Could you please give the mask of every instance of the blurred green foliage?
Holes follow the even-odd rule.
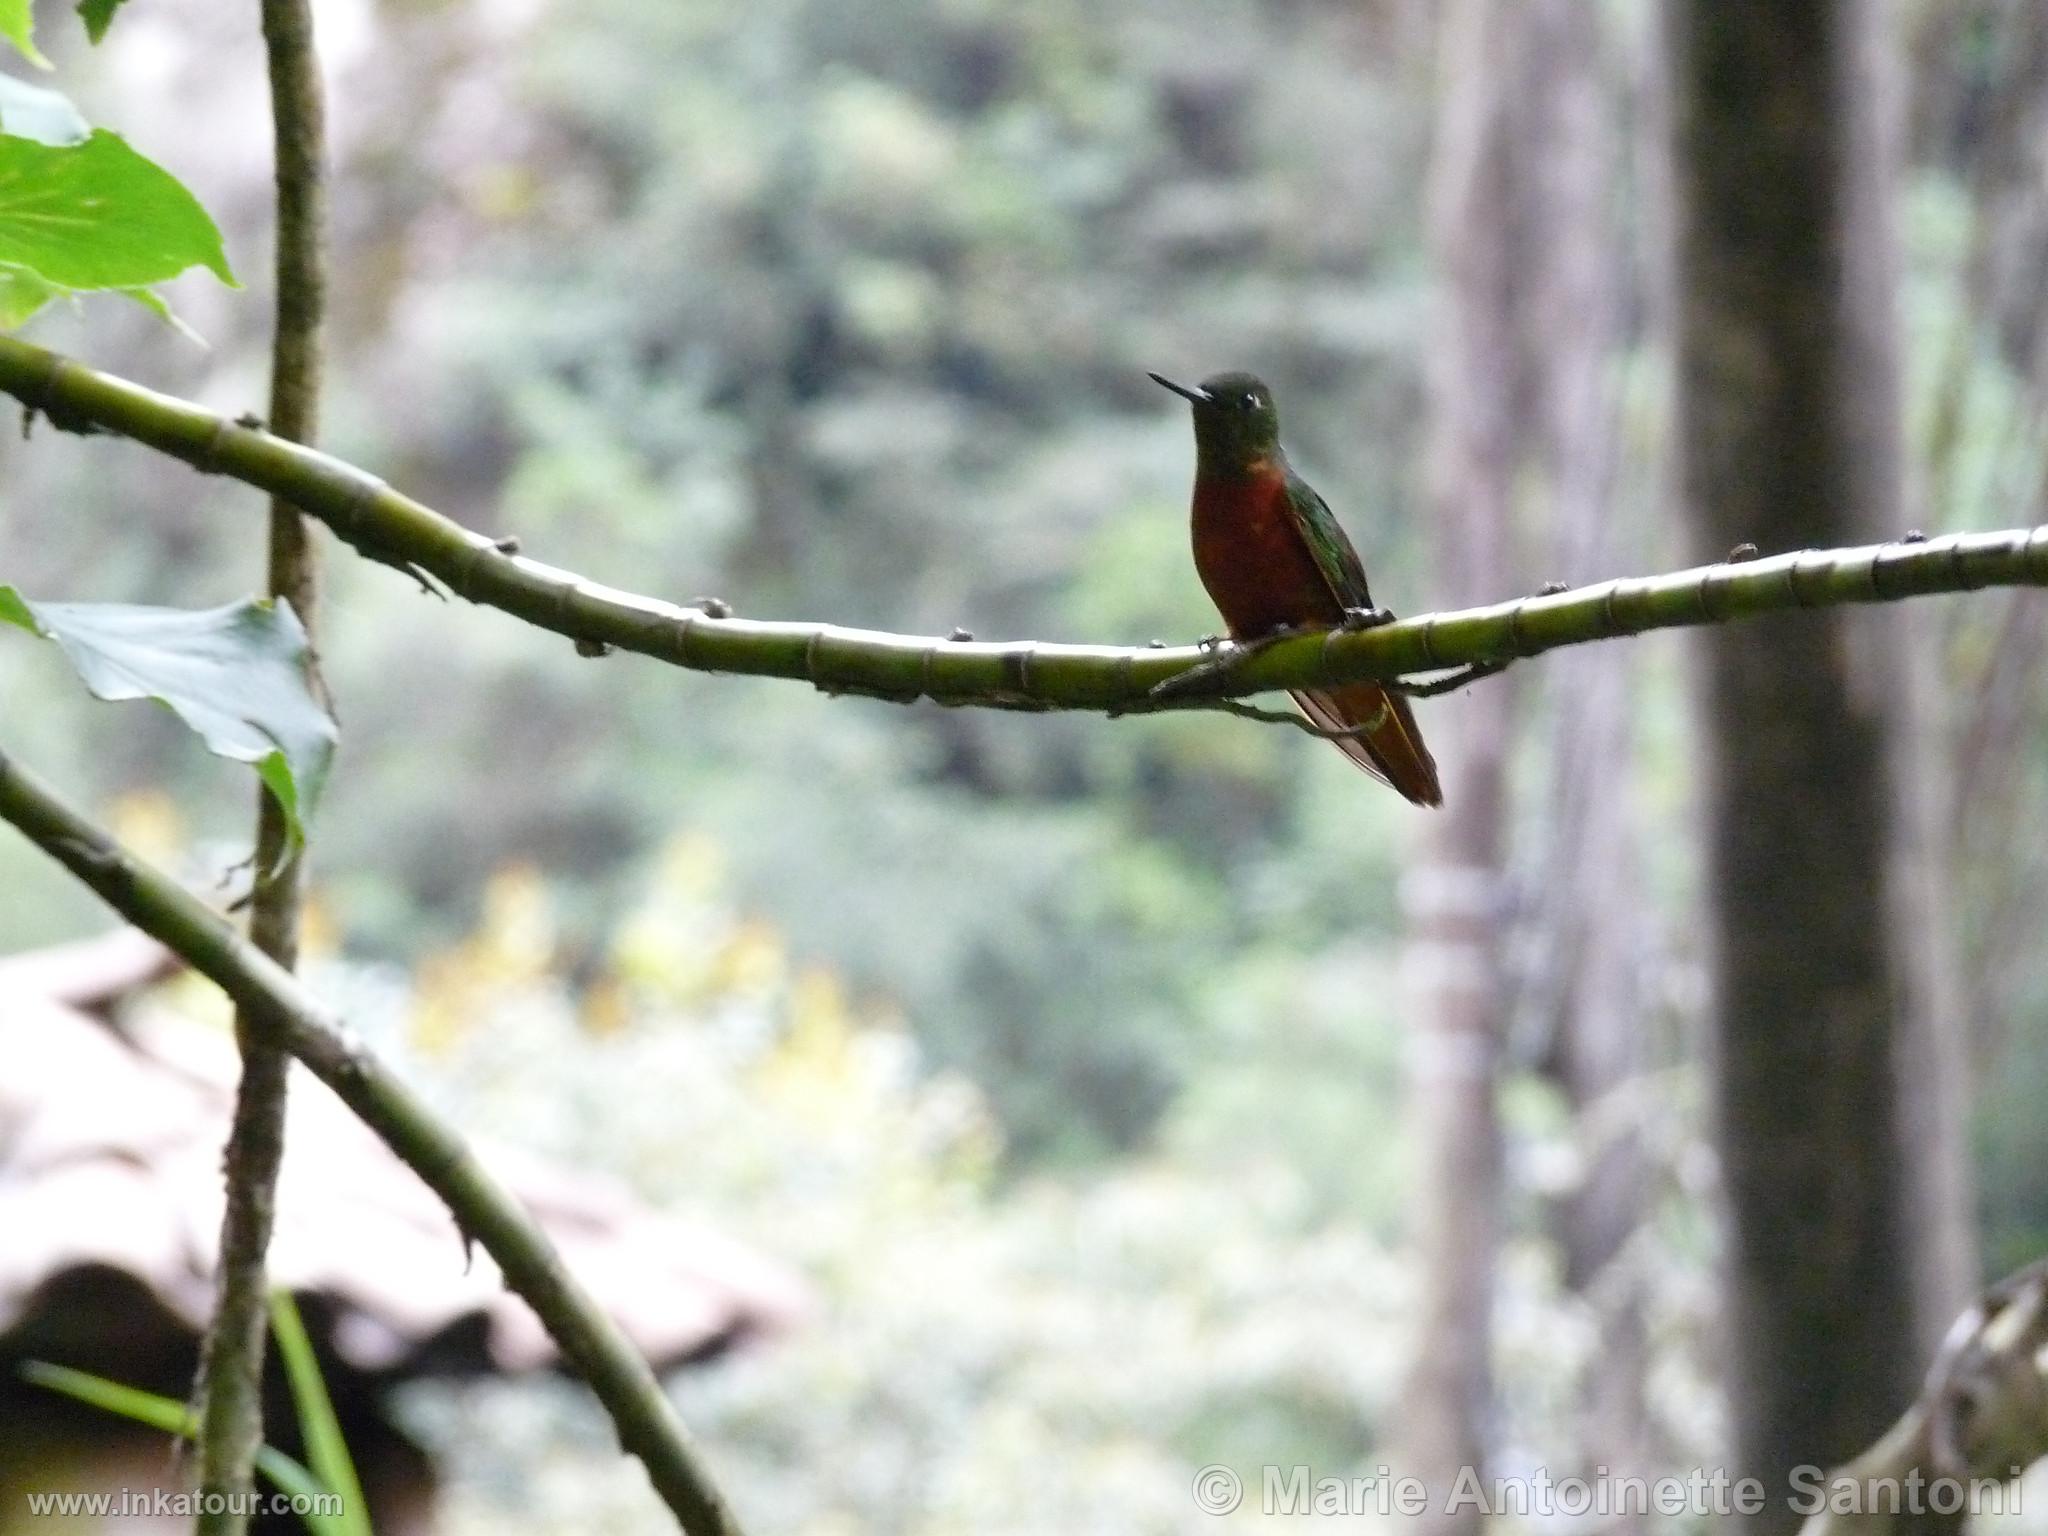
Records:
[[[998,1173],[999,1133],[985,1095],[957,1074],[928,1070],[890,1009],[851,996],[838,976],[797,959],[785,937],[731,905],[740,856],[704,833],[674,841],[577,993],[559,982],[551,900],[535,872],[509,869],[491,880],[479,929],[430,959],[410,993],[359,1012],[379,1043],[467,1127],[504,1134],[580,1168],[614,1169],[663,1205],[799,1265],[814,1288],[811,1317],[790,1335],[678,1375],[673,1390],[738,1506],[756,1525],[819,1536],[957,1531],[999,1519],[1006,1532],[1175,1532],[1188,1528],[1192,1469],[1220,1461],[1259,1489],[1263,1464],[1313,1463],[1319,1476],[1370,1477],[1389,1455],[1413,1301],[1411,1268],[1381,1227],[1402,1174],[1385,1124],[1397,1095],[1390,1030],[1360,1030],[1335,1006],[1284,1019],[1241,1041],[1238,1073],[1212,1072],[1164,1112],[1161,1154],[1130,1156],[1084,1180]],[[589,1402],[566,1387],[410,1388],[404,1414],[444,1467],[453,1530],[657,1530],[665,1521],[637,1469],[607,1454],[607,1430]],[[1522,1239],[1510,1250],[1499,1335],[1515,1440],[1567,1455],[1578,1394],[1599,1363],[1589,1305],[1563,1293],[1543,1243]],[[1700,1408],[1711,1305],[1695,1256],[1648,1287],[1660,1376],[1651,1407],[1675,1454],[1711,1444]],[[1278,974],[1248,986],[1229,1008],[1245,1031],[1287,987]],[[1330,963],[1333,991],[1372,967],[1364,954]],[[327,991],[375,997],[358,974],[323,974]],[[1302,1123],[1263,1128],[1277,1095],[1297,1106]],[[1531,1133],[1563,1150],[1569,1132],[1555,1124]]]

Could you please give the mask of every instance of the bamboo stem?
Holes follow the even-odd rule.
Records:
[[[689,606],[614,588],[516,554],[514,541],[476,534],[352,465],[9,337],[0,337],[0,389],[67,430],[118,433],[208,472],[225,474],[283,497],[368,556],[431,577],[460,598],[497,608],[597,651],[611,646],[693,670],[803,680],[826,692],[962,706],[1131,713],[1212,707],[1216,699],[1526,659],[1566,645],[1781,612],[2006,586],[2048,586],[2048,526],[1789,553],[1606,581],[1363,629],[1305,635],[1272,644],[1166,698],[1152,690],[1214,659],[1215,651],[1199,645],[1139,647],[966,640],[733,617],[723,602]]]

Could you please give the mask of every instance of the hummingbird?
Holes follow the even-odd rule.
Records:
[[[1325,500],[1293,470],[1279,441],[1278,415],[1269,386],[1250,373],[1226,371],[1189,388],[1153,372],[1151,379],[1191,403],[1197,452],[1191,522],[1194,563],[1233,640],[1252,641],[1295,629],[1353,627],[1392,618],[1374,606],[1360,559]],[[1438,773],[1405,697],[1375,681],[1293,692],[1292,697],[1313,724],[1330,733],[1346,757],[1417,805],[1436,806],[1443,802]]]

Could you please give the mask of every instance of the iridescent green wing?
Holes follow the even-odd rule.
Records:
[[[1290,470],[1287,476],[1287,490],[1290,508],[1296,525],[1330,591],[1344,608],[1372,609],[1373,605],[1362,563],[1328,505],[1314,489]]]

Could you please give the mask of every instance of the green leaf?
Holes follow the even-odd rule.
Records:
[[[149,288],[127,288],[116,291],[122,296],[141,306],[165,324],[196,345],[206,347],[205,339],[182,319],[161,295]]]
[[[59,91],[34,85],[0,73],[0,131],[53,146],[67,146],[81,143],[91,136],[91,126],[69,99]]]
[[[26,602],[13,587],[0,586],[0,619],[19,626],[40,637],[43,632]]]
[[[330,765],[339,730],[311,687],[307,635],[288,604],[253,600],[206,611],[124,605],[38,602],[0,585],[0,618],[56,641],[93,695],[108,701],[153,697],[176,712],[217,755],[252,764],[284,809],[295,840],[304,836],[304,817],[310,815]]]
[[[13,44],[26,58],[39,67],[49,69],[49,62],[33,44],[33,0],[0,0],[0,34]]]
[[[22,1363],[19,1374],[27,1381],[106,1412],[187,1440],[196,1438],[198,1422],[186,1403],[80,1370],[31,1359]],[[325,1496],[331,1491],[306,1467],[267,1444],[258,1450],[256,1466],[281,1492],[307,1499]],[[334,1531],[333,1518],[307,1515],[303,1517],[309,1528],[317,1532]]]
[[[0,133],[59,148],[82,144],[92,137],[92,127],[64,94],[0,74]],[[53,281],[26,266],[0,265],[0,330],[16,329],[54,299],[77,292],[75,286]],[[148,309],[191,340],[204,344],[173,312],[159,294],[139,285],[122,286],[117,291]]]
[[[341,1495],[341,1515],[308,1518],[308,1524],[327,1536],[372,1536],[366,1504],[347,1444],[321,1373],[317,1356],[290,1291],[280,1288],[272,1292],[270,1306],[272,1330],[294,1399],[302,1439],[312,1471],[324,1485]]]
[[[102,41],[114,17],[124,0],[80,0],[77,9],[91,42],[95,45]]]
[[[11,330],[20,326],[49,303],[70,291],[46,282],[32,273],[20,269],[0,267],[0,330]]]
[[[107,130],[95,130],[83,143],[58,147],[11,135],[0,136],[0,263],[27,268],[49,283],[76,289],[136,288],[165,280],[195,265],[204,265],[230,286],[238,286],[226,260],[219,231],[200,204],[176,179]]]
[[[51,284],[24,270],[0,266],[0,331],[16,329],[57,298],[76,298],[76,291]],[[203,348],[207,346],[206,340],[181,318],[157,291],[147,288],[123,288],[111,292],[138,305],[192,343]]]

